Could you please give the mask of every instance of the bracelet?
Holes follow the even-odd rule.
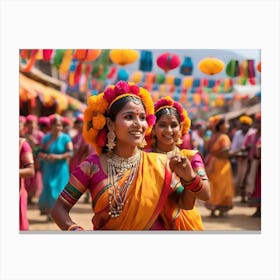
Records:
[[[77,224],[74,224],[70,225],[67,229],[67,231],[83,231],[84,229],[80,226],[77,225]]]
[[[191,183],[189,183],[182,179],[181,180],[182,185],[183,185],[186,189],[196,193],[201,191],[203,187],[203,184],[201,180],[200,176],[196,175],[194,179]]]

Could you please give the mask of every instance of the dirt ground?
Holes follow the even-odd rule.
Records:
[[[234,208],[230,210],[227,217],[221,218],[213,218],[209,217],[210,211],[206,209],[201,201],[198,200],[197,207],[202,217],[203,222],[205,231],[223,231],[221,232],[230,231],[257,231],[255,232],[261,231],[261,218],[251,217],[251,215],[255,212],[255,208],[248,207],[247,203],[241,203],[239,197],[234,198]],[[60,230],[57,226],[53,221],[47,221],[45,216],[41,216],[35,199],[34,204],[28,206],[29,230],[32,231],[58,231]],[[72,209],[70,214],[73,220],[87,230],[91,230],[92,228],[91,222],[92,214],[91,205],[88,203],[84,203],[84,198],[82,197],[76,205]]]

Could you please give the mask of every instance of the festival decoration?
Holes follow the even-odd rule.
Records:
[[[53,49],[44,49],[42,50],[43,56],[43,60],[48,61],[50,61],[52,57],[52,55],[54,51]]]
[[[231,77],[237,77],[239,74],[239,64],[238,60],[235,60],[233,59],[231,60],[227,63],[225,71],[228,76]]]
[[[257,71],[260,72],[261,72],[261,60],[257,65]]]
[[[208,75],[214,75],[220,73],[224,68],[224,62],[221,60],[217,58],[213,57],[208,57],[203,59],[198,63],[198,67],[201,72]]]
[[[123,66],[129,64],[134,63],[139,57],[139,52],[135,50],[129,49],[116,49],[110,51],[109,56],[113,63]]]
[[[74,58],[78,59],[79,61],[86,62],[90,62],[95,60],[100,56],[101,52],[101,50],[99,49],[76,49],[74,53]]]
[[[129,76],[128,72],[124,69],[119,69],[119,70],[117,74],[117,80],[127,81],[129,77]]]
[[[148,72],[152,71],[153,63],[152,52],[150,51],[141,51],[140,60],[140,62],[139,69],[144,72]]]
[[[36,60],[36,54],[38,53],[38,49],[35,49],[31,50],[21,50],[20,53],[21,57],[25,59],[26,60],[28,60],[25,67],[20,70],[23,72],[29,72],[32,68]]]
[[[186,75],[187,76],[192,75],[193,69],[193,63],[191,57],[185,57],[183,62],[180,67],[180,72],[182,75]]]
[[[165,53],[160,55],[159,55],[156,62],[157,62],[157,65],[167,73],[171,70],[177,68],[180,64],[181,61],[180,60],[179,56],[175,54]]]
[[[143,74],[141,71],[137,71],[133,72],[130,78],[131,81],[137,84],[138,82],[139,84],[142,80]]]

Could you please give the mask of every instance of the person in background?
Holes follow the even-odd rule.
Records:
[[[43,189],[38,202],[41,215],[47,215],[47,220],[51,220],[50,212],[57,198],[65,185],[69,179],[69,168],[68,159],[72,157],[73,153],[73,145],[70,136],[67,134],[62,132],[62,118],[59,114],[50,115],[51,132],[45,135],[42,141],[42,147],[38,155],[42,171],[43,181]]]
[[[203,157],[205,156],[204,138],[205,132],[205,125],[203,121],[198,121],[193,125],[192,136],[192,141],[193,149],[198,150]]]
[[[72,126],[72,122],[71,119],[65,116],[63,116],[62,119],[63,130],[62,131],[67,134],[71,136],[69,137],[73,137],[71,135]]]
[[[210,189],[202,158],[200,154],[197,150],[181,149],[178,147],[181,142],[181,136],[187,134],[191,124],[187,111],[178,103],[168,96],[160,99],[155,103],[155,110],[156,122],[152,131],[152,145],[151,152],[162,153],[168,156],[179,154],[186,157],[191,170],[195,174],[195,180],[199,178],[201,179],[201,185],[196,188],[192,188],[192,184],[196,181],[186,183],[184,188],[181,184],[177,184],[174,196],[170,197],[169,205],[172,211],[170,211],[173,215],[170,219],[172,222],[169,229],[184,230],[203,230],[203,223],[198,209],[194,206],[194,209],[188,210],[180,209],[176,203],[176,196],[178,195],[186,188],[190,199],[196,200],[196,198],[206,201],[210,198]],[[173,200],[175,196],[175,203]]]
[[[249,167],[250,165],[248,175],[246,181],[245,190],[248,200],[248,205],[251,207],[256,207],[256,210],[252,217],[261,217],[261,113],[257,113],[255,116],[255,120],[254,124],[256,131],[250,134],[246,135],[243,145],[244,149],[248,151]]]
[[[25,185],[28,195],[28,204],[34,204],[33,197],[37,198],[40,196],[42,189],[42,176],[41,171],[39,167],[39,163],[37,161],[37,157],[41,142],[44,135],[44,133],[38,129],[38,117],[35,115],[28,115],[26,118],[26,131],[24,137],[28,142],[30,145],[32,149],[33,155],[35,162],[35,175],[31,177],[26,178],[25,181]]]
[[[38,123],[40,131],[41,131],[45,134],[44,135],[50,131],[50,121],[49,117],[45,116],[41,116],[43,117],[39,117]]]
[[[31,147],[28,142],[24,138],[20,137],[19,140],[19,175],[20,179],[19,184],[20,182],[19,191],[19,227],[21,231],[25,231],[29,229],[29,223],[27,215],[27,192],[25,188],[25,182],[24,180],[25,178],[34,176],[35,172],[34,165],[34,160],[32,151]]]
[[[74,153],[70,160],[70,172],[71,172],[89,155],[94,152],[91,145],[90,145],[85,141],[82,133],[83,131],[83,114],[79,114],[81,115],[78,115],[74,122],[74,129],[76,130],[76,134],[72,139]],[[88,190],[85,194],[84,203],[89,203],[90,198],[90,194]]]
[[[210,200],[205,203],[207,209],[211,210],[211,217],[215,217],[217,216],[215,212],[218,210],[219,212],[219,217],[225,217],[228,211],[233,208],[233,198],[235,194],[234,189],[234,183],[230,160],[229,161],[231,146],[231,142],[229,137],[227,133],[229,126],[225,118],[221,115],[217,115],[210,118],[210,123],[212,127],[212,135],[209,141],[208,146],[207,154],[205,159],[206,171],[209,178],[211,191],[211,196]]]
[[[19,117],[19,136],[23,138],[25,134],[26,130],[25,125],[26,124],[26,120],[25,116],[20,115],[22,116]]]
[[[252,126],[253,120],[249,116],[243,115],[244,116],[240,116],[239,121],[240,125],[240,129],[236,130],[234,134],[233,135],[231,149],[231,153],[233,157],[231,160],[232,162],[235,161],[236,167],[237,169],[236,174],[235,187],[235,191],[236,195],[240,195],[241,197],[241,202],[246,202],[245,195],[245,179],[248,169],[248,158],[247,160],[248,153],[243,149],[243,145],[244,139],[247,133],[252,133],[252,130],[250,130],[251,124]]]
[[[52,216],[58,226],[63,230],[83,230],[83,228],[74,222],[68,213],[83,194],[89,189],[91,193],[92,207],[94,214],[92,220],[93,230],[152,230],[159,227],[157,223],[159,215],[166,214],[165,209],[168,198],[175,190],[171,183],[178,184],[177,177],[188,182],[194,179],[196,183],[191,187],[196,188],[200,187],[201,181],[192,170],[186,157],[176,155],[168,159],[165,154],[155,153],[148,153],[141,150],[144,146],[145,135],[150,132],[155,122],[154,105],[150,94],[147,90],[132,83],[120,81],[115,85],[109,85],[102,93],[88,98],[88,107],[84,112],[84,121],[83,134],[86,140],[95,147],[96,153],[89,156],[73,171],[69,182],[61,193],[52,210]],[[187,209],[193,209],[193,202],[189,204],[187,191],[183,191],[177,198],[177,202],[180,208]],[[169,220],[162,220],[162,228],[169,224]],[[162,215],[163,219],[170,215]]]

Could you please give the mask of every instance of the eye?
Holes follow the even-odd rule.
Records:
[[[144,113],[139,115],[139,119],[142,121],[146,121],[146,114]]]
[[[171,124],[171,128],[176,128],[180,125],[179,124],[175,122]]]
[[[127,114],[123,117],[127,120],[132,120],[133,119],[133,115],[131,114]]]

